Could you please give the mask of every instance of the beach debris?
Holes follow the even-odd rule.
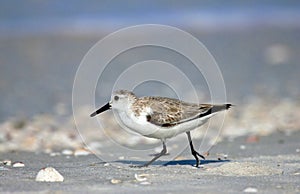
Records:
[[[88,150],[84,148],[78,148],[80,149],[76,149],[74,152],[74,156],[85,156],[90,154],[92,153]]]
[[[113,184],[118,184],[122,182],[121,180],[117,179],[111,179],[110,183],[111,182]]]
[[[37,175],[35,180],[39,182],[62,182],[64,181],[64,177],[55,169],[52,167],[46,167],[48,168],[44,168],[39,171]]]
[[[120,160],[124,160],[126,158],[123,156],[119,156],[118,159]]]
[[[139,183],[142,185],[150,185],[151,183],[146,181],[144,182]]]
[[[57,114],[63,114],[64,105],[58,104],[58,110],[56,114],[38,114],[30,118],[13,118],[0,123],[0,152],[19,151],[28,151],[33,152],[38,151],[42,151],[49,154],[57,149],[69,149],[73,151],[77,148],[84,147],[81,139],[76,132],[74,120],[72,115],[66,116],[64,120]],[[248,135],[249,137],[243,144],[259,141],[260,136],[266,136],[274,132],[280,131],[287,135],[291,135],[295,132],[300,130],[300,109],[293,109],[300,106],[300,101],[288,99],[275,99],[275,103],[267,98],[256,97],[254,96],[242,106],[226,113],[226,119],[220,139],[227,139],[231,141],[238,137]],[[109,113],[102,118],[109,123],[110,128],[108,135],[117,140],[123,145],[133,145],[141,143],[150,144],[155,144],[159,141],[149,138],[132,137],[132,134],[126,133],[120,134],[123,130]],[[86,113],[90,111],[90,107],[85,106],[79,108],[79,117],[78,122],[85,126],[85,141],[91,150],[98,150],[105,145],[103,139],[106,139],[106,135],[102,132],[95,136],[95,125],[86,121]],[[210,127],[214,128],[218,127],[218,122],[212,122]],[[202,135],[202,130],[197,130],[193,133]],[[161,148],[159,145],[155,151],[160,152]],[[212,134],[208,133],[209,137],[215,134],[213,129]],[[175,145],[169,148],[177,149]],[[279,143],[285,143],[282,139]],[[297,147],[298,152],[300,152],[300,148]],[[62,155],[62,151],[58,152]],[[50,154],[53,156],[57,154]]]
[[[137,181],[140,182],[146,181],[148,176],[150,175],[148,174],[138,174],[140,175],[136,174],[134,176]]]
[[[294,172],[294,175],[300,175],[300,170],[296,172]]]
[[[68,149],[64,149],[61,153],[64,155],[73,155],[73,151]]]
[[[52,157],[61,155],[61,153],[57,152],[51,152],[49,155]]]
[[[111,165],[109,163],[105,163],[104,166],[105,167],[107,167]]]
[[[25,167],[25,164],[21,162],[15,162],[12,166],[17,168],[21,167]]]
[[[258,189],[253,187],[248,187],[244,189],[243,192],[248,193],[257,193],[258,191]]]

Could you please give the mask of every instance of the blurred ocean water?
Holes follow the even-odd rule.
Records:
[[[261,98],[269,102],[273,100],[285,98],[299,101],[300,47],[300,4],[296,1],[253,1],[249,2],[233,1],[228,1],[221,3],[206,1],[189,1],[185,3],[178,1],[165,1],[146,3],[142,1],[123,1],[118,3],[94,1],[85,2],[77,1],[13,1],[1,2],[0,11],[0,91],[1,95],[0,110],[0,122],[12,117],[29,117],[41,113],[53,113],[65,109],[67,115],[71,114],[72,88],[74,77],[81,60],[90,48],[99,40],[115,30],[133,25],[149,23],[165,24],[177,27],[190,33],[201,41],[208,49],[215,58],[223,74],[227,90],[228,101],[240,104],[254,98]],[[169,56],[170,60],[182,62],[178,66],[185,67],[185,61],[165,51],[143,48],[116,60],[117,66],[122,66],[122,61],[138,59],[150,52],[159,59]],[[164,86],[155,84],[146,89],[138,89],[138,95],[161,94]],[[209,101],[209,93],[204,79],[199,85],[199,90],[203,90],[205,99]],[[105,79],[109,84],[117,78],[117,69],[111,69],[109,73],[111,80]],[[99,104],[107,100],[109,93],[99,97]],[[188,77],[193,80],[196,75],[191,72]]]
[[[173,25],[179,27],[190,28],[201,31],[214,30],[231,30],[235,31],[247,27],[269,26],[284,27],[299,27],[300,5],[299,1],[253,1],[249,2],[234,0],[224,2],[212,1],[185,1],[184,3],[180,1],[153,1],[149,2],[136,0],[132,1],[113,2],[92,0],[87,3],[78,0],[52,1],[13,1],[1,2],[0,13],[0,31],[1,35],[13,35],[20,36],[36,34],[77,33],[92,33],[97,34],[105,32],[105,34],[117,29],[133,25],[148,23],[155,23]]]

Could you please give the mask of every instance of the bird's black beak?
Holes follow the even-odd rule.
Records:
[[[96,115],[101,113],[105,111],[110,109],[111,107],[110,103],[109,102],[103,106],[91,114],[90,117],[92,117],[96,116]]]

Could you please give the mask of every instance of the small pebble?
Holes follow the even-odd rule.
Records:
[[[104,166],[105,167],[107,167],[111,165],[109,163],[105,163]]]
[[[25,164],[21,162],[17,162],[12,165],[14,167],[25,167]]]
[[[71,150],[66,149],[62,151],[62,154],[65,155],[73,155],[73,151]]]
[[[75,156],[85,156],[91,154],[91,152],[83,148],[82,148],[75,150],[74,155]]]
[[[53,152],[49,154],[51,155],[49,156],[53,156],[51,157],[56,156],[62,155],[58,152]]]
[[[147,179],[146,177],[150,175],[148,174],[139,174],[141,175],[136,174],[134,175],[136,180],[140,182],[148,180]]]
[[[55,169],[51,167],[46,167],[48,168],[44,168],[39,171],[37,175],[35,180],[39,182],[62,182],[64,181],[64,177]]]
[[[294,175],[300,175],[300,172],[295,172]]]
[[[111,179],[111,183],[113,184],[117,184],[123,182],[121,180],[117,179]]]
[[[249,187],[245,189],[244,188],[243,192],[250,193],[256,193],[259,191],[257,189],[252,187]]]
[[[118,157],[119,160],[124,160],[126,158],[123,156]]]
[[[145,181],[147,182],[142,182],[139,184],[144,185],[150,185],[152,183]]]
[[[240,145],[240,149],[243,150],[247,149],[246,148],[246,146],[244,145]]]

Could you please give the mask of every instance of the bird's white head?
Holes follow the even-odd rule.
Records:
[[[137,98],[134,93],[131,92],[126,90],[118,90],[114,92],[113,93],[111,97],[111,101],[106,104],[94,112],[90,115],[92,117],[103,112],[112,108],[113,109],[120,111],[124,111],[133,103],[134,103]]]
[[[111,107],[116,110],[126,110],[131,104],[135,102],[136,98],[137,98],[134,93],[131,92],[126,90],[119,90],[114,92],[113,93],[111,99],[110,103],[109,101]]]

